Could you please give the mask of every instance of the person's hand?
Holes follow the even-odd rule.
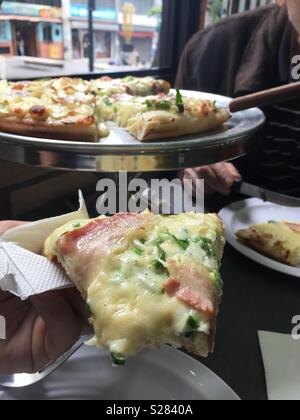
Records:
[[[3,319],[7,327],[5,329],[6,339],[0,339],[0,375],[7,375],[17,373],[32,373],[40,370],[49,363],[56,360],[75,344],[81,335],[90,334],[91,332],[88,322],[88,310],[78,291],[74,289],[67,289],[58,291],[48,292],[31,298],[23,302],[18,298],[8,293],[0,291],[0,312],[1,320],[0,327],[3,327]],[[1,235],[8,229],[22,222],[0,222],[0,229]],[[5,332],[1,330],[1,336]]]
[[[189,169],[185,171],[184,176],[187,179],[192,179],[194,182],[198,179],[204,179],[205,183],[205,194],[211,194],[218,193],[224,195],[229,195],[234,182],[241,180],[241,176],[237,169],[231,163],[223,162],[224,163],[213,164],[215,165],[204,166],[197,168],[193,169]]]
[[[74,289],[65,289],[67,290],[49,292],[33,297],[23,302],[18,298],[8,293],[0,291],[0,315],[5,318],[6,328],[6,340],[0,340],[0,375],[7,375],[17,373],[35,373],[51,362],[56,360],[74,345],[82,335],[91,333],[87,320],[88,314],[84,303],[79,293]]]
[[[27,222],[16,221],[12,221],[8,220],[10,221],[0,221],[0,236],[4,234],[4,233],[12,228],[26,223]]]

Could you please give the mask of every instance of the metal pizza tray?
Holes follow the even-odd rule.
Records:
[[[251,146],[251,139],[255,133],[265,123],[265,116],[261,110],[254,108],[249,110],[233,114],[232,118],[222,129],[198,135],[188,136],[168,140],[143,143],[136,140],[123,129],[118,128],[112,123],[110,127],[112,133],[107,139],[103,139],[97,143],[75,142],[28,137],[0,132],[0,159],[41,167],[67,170],[71,170],[115,173],[120,171],[137,172],[147,172],[167,170],[175,170],[223,161],[232,159],[246,154]],[[199,97],[216,101],[219,106],[228,106],[230,98],[205,93],[186,91],[182,91],[183,95]]]

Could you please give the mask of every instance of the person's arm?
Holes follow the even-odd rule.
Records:
[[[27,222],[17,221],[0,221],[0,236],[4,234],[4,233],[12,228],[26,223]]]

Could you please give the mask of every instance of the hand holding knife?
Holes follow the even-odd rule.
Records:
[[[297,208],[299,207],[300,210],[300,199],[261,188],[262,187],[255,186],[242,181],[235,183],[232,188],[232,192],[241,194],[252,197],[258,198],[266,202],[271,202],[281,206]]]

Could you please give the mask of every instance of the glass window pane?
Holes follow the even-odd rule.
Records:
[[[215,23],[222,18],[236,13],[248,11],[248,10],[267,5],[275,2],[277,0],[207,0],[207,10],[205,22],[205,26]]]
[[[89,71],[90,48],[88,0],[47,0],[17,1],[3,0],[0,10],[0,45],[1,75],[2,79],[6,69],[6,78],[15,79],[79,73],[83,74]],[[93,48],[94,72],[143,70],[152,68],[155,62],[162,19],[163,0],[95,0],[95,9],[93,13]]]

